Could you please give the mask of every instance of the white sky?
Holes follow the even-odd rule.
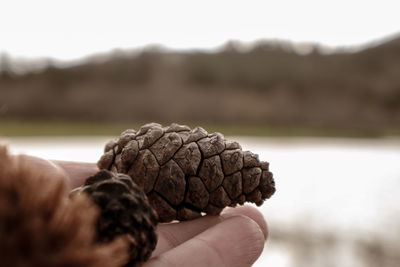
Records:
[[[329,46],[356,45],[361,44],[400,32],[400,0],[382,0],[378,1],[358,0],[281,0],[269,1],[243,0],[239,1],[211,0],[194,1],[162,0],[158,1],[152,0],[132,1],[114,0],[110,1],[74,0],[63,1],[59,0],[0,0],[0,52],[6,52],[12,56],[29,58],[40,57],[49,57],[66,60],[75,59],[94,53],[107,51],[117,48],[130,48],[141,47],[148,44],[161,44],[169,48],[179,49],[202,48],[214,48],[231,39],[246,41],[252,41],[263,38],[292,40],[298,42],[315,41]]]

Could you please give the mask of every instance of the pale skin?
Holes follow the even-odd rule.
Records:
[[[207,216],[187,222],[159,224],[157,228],[158,240],[157,246],[151,257],[142,267],[163,267],[184,266],[201,267],[205,266],[210,267],[224,266],[241,267],[251,266],[261,254],[268,234],[267,225],[263,216],[256,208],[249,206],[243,206],[234,208],[226,208],[220,216]],[[58,174],[62,173],[68,177],[71,189],[80,186],[84,182],[86,178],[92,175],[98,171],[97,165],[91,163],[56,161],[50,161],[30,156],[23,155],[24,160],[27,160],[39,167]]]

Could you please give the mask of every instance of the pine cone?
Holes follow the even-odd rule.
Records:
[[[188,127],[176,124],[163,128],[160,124],[152,123],[143,126],[137,131],[130,129],[123,132],[119,138],[106,144],[104,153],[98,163],[99,169],[107,169],[115,172],[128,174],[138,186],[144,190],[157,213],[161,222],[167,222],[173,220],[186,220],[199,217],[203,213],[217,215],[226,206],[242,205],[246,200],[260,205],[275,192],[275,184],[267,162],[260,162],[258,156],[248,151],[242,151],[241,147],[237,142],[227,141],[221,133],[208,134],[203,128],[199,127],[192,130]]]
[[[104,170],[85,180],[85,185],[71,192],[72,196],[78,193],[84,192],[88,194],[91,198],[100,208],[101,212],[97,222],[97,231],[96,242],[103,243],[108,243],[118,236],[125,235],[130,243],[129,261],[125,266],[133,266],[145,262],[150,256],[156,245],[157,241],[155,230],[157,222],[157,215],[150,205],[145,194],[139,187],[134,184],[129,176],[122,174],[117,174]]]

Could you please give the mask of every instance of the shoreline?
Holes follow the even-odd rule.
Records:
[[[197,126],[201,126],[209,132],[220,132],[227,136],[271,137],[323,137],[346,138],[377,138],[400,137],[400,128],[396,129],[364,129],[313,127],[295,126],[286,126],[268,125],[220,123],[222,124],[203,122],[195,123],[190,121],[187,125],[192,128]],[[117,136],[123,131],[129,128],[138,129],[147,122],[138,122],[134,123],[124,122],[117,122],[71,121],[17,120],[8,120],[0,120],[0,136],[7,137],[49,136]],[[168,126],[171,123],[161,123]],[[177,122],[181,124],[186,124],[182,122]]]

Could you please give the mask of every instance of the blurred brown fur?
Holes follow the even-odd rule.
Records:
[[[0,266],[27,267],[103,267],[121,266],[126,258],[126,249],[125,244],[121,239],[110,244],[101,246],[93,244],[94,226],[98,211],[89,200],[82,196],[69,200],[67,194],[63,176],[57,177],[50,176],[44,171],[36,168],[25,161],[23,157],[9,156],[5,147],[0,146]]]

